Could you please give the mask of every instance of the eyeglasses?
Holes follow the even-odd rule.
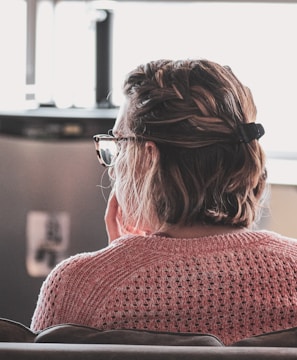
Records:
[[[106,167],[110,167],[114,165],[115,160],[120,150],[119,143],[121,141],[130,140],[134,140],[137,138],[131,137],[119,137],[117,138],[112,135],[108,134],[97,134],[99,135],[94,135],[93,138],[98,159],[100,164]]]

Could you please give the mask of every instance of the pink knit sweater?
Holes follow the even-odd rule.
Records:
[[[195,332],[210,333],[217,336],[227,345],[239,340],[256,334],[297,326],[297,242],[271,232],[260,231],[228,234],[192,239],[182,239],[168,238],[156,235],[148,237],[128,236],[116,240],[109,246],[97,252],[79,254],[64,261],[55,268],[43,284],[30,328],[35,331],[60,323],[72,323],[95,327],[101,329],[142,329],[181,332]]]

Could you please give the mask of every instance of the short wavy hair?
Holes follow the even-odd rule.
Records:
[[[179,61],[165,60],[154,61],[141,65],[127,75],[124,85],[124,93],[128,99],[129,107],[125,123],[120,124],[124,133],[134,134],[138,141],[126,142],[112,172],[114,177],[116,190],[126,223],[156,229],[164,224],[173,224],[192,225],[198,223],[228,225],[243,227],[251,225],[256,219],[266,181],[265,155],[257,139],[244,144],[240,141],[239,124],[254,122],[256,118],[256,108],[250,90],[239,81],[230,68],[204,59]],[[148,165],[143,157],[145,140],[153,141],[159,150],[159,157]]]

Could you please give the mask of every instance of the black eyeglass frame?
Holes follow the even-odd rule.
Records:
[[[109,133],[110,134],[98,134],[93,136],[93,140],[95,145],[97,156],[99,163],[105,167],[112,167],[114,164],[116,158],[120,150],[118,144],[119,141],[123,141],[134,140],[138,139],[135,137],[116,137],[113,135]],[[117,147],[117,151],[112,157],[110,163],[103,159],[106,157],[102,152],[102,148],[100,148],[100,141],[111,141],[115,143]]]

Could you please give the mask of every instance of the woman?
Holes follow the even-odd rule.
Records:
[[[178,332],[200,332],[215,334],[227,345],[246,337],[297,325],[296,268],[297,242],[272,232],[253,230],[253,225],[259,214],[266,182],[265,156],[258,140],[264,133],[263,127],[256,123],[256,110],[251,93],[228,68],[207,60],[190,60],[180,61],[160,60],[141,65],[127,76],[124,86],[126,98],[113,129],[113,135],[94,135],[99,162],[108,167],[113,186],[105,216],[110,245],[100,251],[76,255],[58,265],[44,282],[32,321],[32,330],[38,330],[60,323],[75,323],[103,329],[143,329]]]

